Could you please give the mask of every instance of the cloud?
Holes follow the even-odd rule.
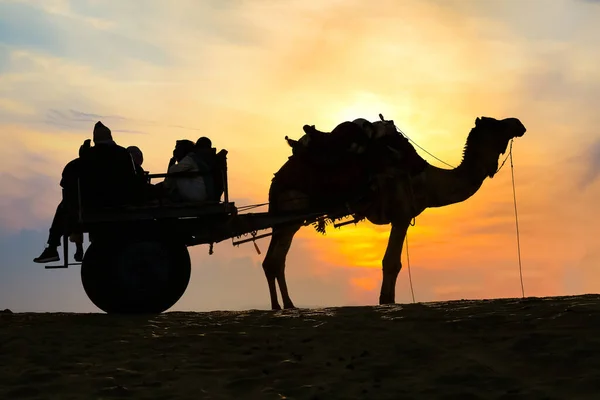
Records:
[[[44,175],[40,175],[24,178],[20,178],[12,174],[2,172],[0,174],[3,184],[3,195],[0,201],[0,228],[13,231],[23,229],[34,229],[45,226],[49,227],[50,220],[60,200],[60,188],[58,184],[60,177],[55,178]]]
[[[0,42],[13,47],[18,47],[31,50],[36,49],[58,56],[70,58],[80,62],[93,63],[106,69],[110,69],[115,60],[119,58],[136,58],[142,60],[150,60],[154,63],[167,63],[166,53],[147,41],[133,39],[129,36],[120,34],[112,29],[114,25],[113,21],[76,13],[72,10],[69,2],[61,1],[50,1],[41,3],[34,1],[21,1],[0,2],[0,18],[3,28]],[[107,37],[112,40],[106,42]]]
[[[83,112],[75,110],[69,109],[70,114],[73,116],[72,120],[85,121],[92,121],[100,119],[122,120],[126,119],[125,117],[116,115],[102,115],[90,113]],[[55,110],[49,110],[52,111],[57,111]]]
[[[42,49],[51,51],[56,54],[64,54],[65,49],[65,45],[64,41],[60,40],[60,27],[55,24],[45,13],[32,7],[12,2],[0,2],[0,43],[16,47],[22,47],[34,49]]]
[[[105,123],[110,126],[112,122],[122,124],[127,122],[127,118],[117,115],[102,115],[83,112],[71,109],[65,110],[49,109],[46,114],[45,122],[50,125],[76,130],[89,130],[97,121],[101,120]],[[114,130],[119,132],[138,133],[143,133],[139,131],[124,129],[126,130]]]
[[[0,98],[0,110],[1,110],[10,114],[14,114],[22,116],[30,116],[34,114],[34,109],[26,104],[21,102],[6,98]]]
[[[75,21],[79,21],[98,29],[107,28],[112,25],[110,21],[106,19],[92,18],[87,17],[83,14],[76,12],[72,7],[77,4],[72,4],[68,1],[62,0],[49,0],[42,3],[37,2],[34,0],[5,0],[5,3],[15,6],[20,6],[24,5],[29,6],[33,9],[37,9],[51,15],[55,15],[63,17],[66,17]],[[12,11],[20,9],[18,7],[14,7]]]
[[[135,119],[119,115],[103,115],[70,109],[66,110],[49,109],[46,113],[46,117],[45,121],[47,124],[63,128],[78,130],[89,130],[92,125],[98,121],[102,121],[110,127],[117,124],[131,126],[149,126],[159,128],[172,128],[180,130],[197,131],[203,131],[203,129],[179,125],[163,124],[155,121]],[[145,131],[132,129],[110,129],[114,132],[142,134],[148,134]],[[0,107],[2,107],[2,103],[0,98]]]
[[[580,187],[584,189],[591,185],[595,183],[600,175],[600,137],[596,142],[591,145],[585,157],[587,162],[588,168],[581,180]]]

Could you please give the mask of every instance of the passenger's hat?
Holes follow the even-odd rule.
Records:
[[[98,121],[95,125],[94,127],[93,136],[94,143],[105,142],[109,142],[113,140],[112,137],[111,130],[107,127],[100,121]]]

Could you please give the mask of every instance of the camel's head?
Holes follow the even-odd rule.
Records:
[[[482,117],[476,119],[473,133],[476,133],[478,153],[486,159],[488,177],[493,178],[498,169],[499,157],[506,152],[509,142],[514,138],[523,136],[526,131],[526,129],[519,119],[515,118],[508,118],[500,120],[488,117]]]

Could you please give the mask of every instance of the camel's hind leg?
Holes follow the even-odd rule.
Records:
[[[278,282],[283,302],[284,309],[295,308],[289,295],[285,278],[285,265],[286,257],[291,246],[294,235],[300,229],[300,225],[299,227],[273,228],[273,233],[268,250],[262,265],[268,284],[272,309],[275,310],[282,310],[278,302],[275,281]]]

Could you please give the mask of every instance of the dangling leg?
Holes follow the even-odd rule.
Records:
[[[57,207],[49,232],[49,235],[46,247],[39,257],[34,258],[34,263],[45,263],[59,261],[60,257],[58,253],[58,247],[61,246],[61,239],[65,229],[64,230],[65,207],[63,202],[61,201]]]
[[[397,277],[402,267],[401,260],[401,255],[404,241],[410,222],[401,222],[403,223],[392,222],[392,225],[387,248],[382,261],[383,275],[379,304],[395,304],[395,289]]]
[[[275,310],[282,310],[278,302],[275,282],[277,279],[282,295],[283,303],[285,308],[295,308],[289,296],[284,274],[286,257],[291,245],[294,236],[300,227],[273,228],[273,233],[269,247],[262,265],[268,284],[272,309]]]
[[[83,244],[84,239],[83,234],[83,233],[78,232],[80,233],[72,233],[69,238],[71,242],[75,243],[76,245],[76,251],[74,255],[74,257],[75,261],[80,262],[83,260],[84,253]]]

